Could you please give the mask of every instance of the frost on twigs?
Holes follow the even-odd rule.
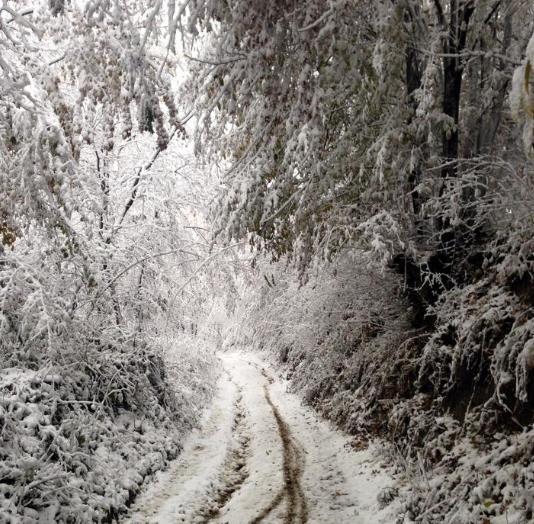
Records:
[[[381,508],[385,507],[391,503],[398,495],[398,489],[393,487],[385,487],[378,493],[377,498],[379,505]]]
[[[387,211],[381,211],[359,225],[357,229],[362,241],[381,263],[383,267],[387,267],[390,263],[394,253],[403,252],[405,248],[402,238],[401,227],[395,219]]]
[[[193,272],[192,265],[203,258],[206,242],[199,242],[201,198],[210,192],[204,180],[201,193],[187,151],[171,136],[183,133],[167,68],[146,50],[154,44],[155,21],[145,19],[144,5],[137,3],[38,1],[3,2],[0,19],[0,522],[108,522],[124,511],[144,480],[178,454],[183,437],[198,418],[200,409],[210,396],[213,360],[202,350],[208,343],[198,335],[197,322],[204,301],[173,295],[170,290],[183,285]],[[179,176],[187,165],[188,179]]]

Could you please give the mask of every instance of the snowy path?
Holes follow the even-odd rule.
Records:
[[[132,524],[152,523],[156,524],[206,522],[225,524],[273,523],[296,524],[306,523],[365,524],[393,523],[392,508],[379,510],[376,496],[381,488],[392,485],[394,481],[375,463],[369,450],[356,452],[349,449],[348,438],[321,420],[310,410],[302,406],[298,398],[286,392],[286,383],[274,378],[262,362],[250,354],[233,353],[221,355],[225,371],[216,397],[199,430],[191,434],[179,459],[164,473],[159,475],[137,502],[125,522]]]

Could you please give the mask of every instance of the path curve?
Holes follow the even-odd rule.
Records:
[[[250,354],[234,352],[220,355],[224,370],[217,394],[198,431],[189,436],[181,455],[166,472],[158,475],[156,479],[140,497],[124,521],[133,524],[207,523],[234,524],[278,523],[283,524],[391,524],[395,522],[394,507],[380,508],[376,498],[381,489],[392,486],[394,482],[377,462],[370,450],[354,452],[349,438],[322,421],[310,410],[304,407],[296,396],[287,392],[287,383],[277,378],[260,359]]]

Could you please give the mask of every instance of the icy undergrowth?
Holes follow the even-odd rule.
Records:
[[[408,515],[420,522],[482,523],[497,522],[513,524],[530,522],[534,516],[534,413],[531,406],[534,400],[533,347],[534,336],[532,235],[524,229],[517,231],[486,256],[487,265],[484,277],[462,288],[456,288],[445,294],[436,308],[437,319],[436,328],[422,349],[414,397],[399,402],[390,414],[388,423],[396,443],[405,454],[418,459],[414,496],[408,505]]]
[[[201,407],[212,393],[214,367],[211,354],[193,347],[168,340],[155,342],[167,352],[145,349],[91,352],[81,360],[51,364],[35,371],[13,367],[0,370],[0,521],[9,523],[56,522],[109,522],[127,507],[147,476],[164,467],[180,450],[183,437],[197,421]]]

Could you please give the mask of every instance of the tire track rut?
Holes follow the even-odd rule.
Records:
[[[304,459],[302,450],[292,435],[288,425],[284,420],[271,398],[267,387],[265,384],[264,389],[265,398],[271,409],[277,425],[283,448],[283,471],[284,485],[272,501],[250,524],[256,524],[261,522],[270,514],[286,499],[286,513],[284,519],[284,524],[305,524],[308,519],[308,510],[306,498],[303,491],[301,483],[301,479],[304,467]],[[272,380],[262,369],[262,373],[272,384]]]
[[[214,405],[194,440],[188,444],[186,450],[157,484],[151,487],[149,496],[143,495],[132,508],[129,515],[124,519],[125,524],[148,524],[207,523],[217,520],[221,510],[249,477],[247,462],[250,452],[250,430],[248,422],[248,412],[244,404],[242,388],[232,380],[230,374],[226,371]],[[201,474],[203,467],[208,469],[208,474]],[[220,448],[224,448],[224,454],[220,454]]]
[[[250,438],[246,421],[246,413],[242,403],[242,391],[240,387],[236,385],[238,393],[235,403],[235,412],[232,427],[232,444],[228,450],[220,471],[214,483],[213,491],[206,496],[206,500],[196,515],[195,522],[206,524],[217,518],[219,516],[222,509],[246,480],[249,474],[246,466],[246,462],[249,450]]]
[[[183,456],[148,490],[132,512],[130,524],[173,524],[182,523],[255,524],[260,523],[307,524],[312,522],[367,523],[385,523],[393,521],[388,512],[382,510],[368,494],[378,492],[384,482],[391,482],[389,476],[377,475],[372,457],[367,452],[349,453],[346,448],[347,440],[303,408],[298,400],[287,393],[282,382],[274,378],[264,366],[237,353],[223,355],[224,372],[214,402],[201,427],[186,444]]]

